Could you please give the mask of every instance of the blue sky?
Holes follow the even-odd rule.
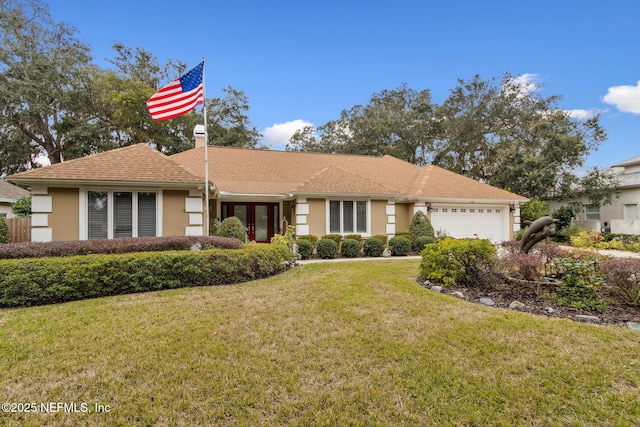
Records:
[[[161,62],[175,58],[194,66],[204,57],[206,61],[206,96],[219,97],[227,85],[243,91],[249,97],[250,119],[273,148],[282,148],[296,127],[306,124],[320,125],[339,117],[341,110],[367,102],[373,93],[407,84],[414,90],[431,89],[433,102],[442,103],[459,78],[468,79],[479,73],[485,80],[509,72],[535,82],[544,95],[562,94],[561,108],[581,116],[600,112],[609,137],[588,160],[588,165],[606,167],[640,154],[640,1],[620,0],[570,2],[564,0],[528,2],[510,1],[357,1],[217,1],[195,0],[191,2],[52,0],[48,2],[54,19],[76,26],[79,38],[90,44],[97,64],[107,66],[105,59],[115,56],[111,47],[115,41],[130,47],[142,47],[157,56]]]

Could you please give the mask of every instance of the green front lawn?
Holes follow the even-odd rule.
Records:
[[[53,402],[75,403],[79,411],[50,413],[0,413],[0,425],[300,425],[351,425],[568,426],[635,426],[640,418],[640,333],[617,327],[588,325],[560,319],[549,319],[469,303],[424,289],[415,282],[419,261],[394,259],[369,262],[310,264],[271,278],[237,285],[191,288],[105,298],[42,307],[0,310],[0,389],[3,402],[46,404]],[[95,404],[108,406],[109,412],[95,412]]]

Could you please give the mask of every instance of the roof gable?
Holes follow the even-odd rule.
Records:
[[[372,181],[368,179],[348,171],[338,166],[330,165],[323,169],[314,176],[300,185],[292,191],[293,193],[308,194],[320,193],[343,194],[370,194],[396,196],[401,196],[397,191],[386,186]]]
[[[170,158],[145,144],[136,144],[72,160],[65,162],[12,175],[8,179],[18,182],[25,182],[37,180],[48,181],[66,181],[75,182],[91,181],[126,183],[193,184],[201,182],[201,178],[190,173]]]
[[[29,196],[29,191],[23,189],[17,186],[7,182],[3,180],[0,180],[0,200],[5,201],[14,201],[19,199],[23,197]]]

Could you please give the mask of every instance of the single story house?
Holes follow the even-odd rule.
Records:
[[[613,174],[619,182],[620,193],[610,204],[598,207],[590,204],[585,200],[581,200],[582,204],[580,211],[576,213],[576,223],[587,229],[620,234],[640,234],[640,156],[636,156],[604,170]],[[551,212],[566,203],[553,202],[549,204]]]
[[[0,179],[0,217],[5,218],[12,218],[16,216],[12,212],[11,205],[19,199],[23,197],[29,196],[29,192],[17,186]]]
[[[365,237],[379,234],[390,235],[408,229],[413,215],[420,210],[429,216],[436,231],[458,238],[473,237],[487,238],[495,242],[509,240],[520,227],[519,206],[526,198],[431,165],[420,167],[387,155],[380,157],[246,149],[210,146],[205,149],[203,134],[195,132],[196,148],[169,157],[143,144],[128,146],[46,167],[15,174],[7,178],[12,182],[29,185],[32,192],[32,241],[51,241],[106,238],[181,235],[202,235],[226,217],[236,216],[246,225],[249,240],[267,242],[288,225],[295,225],[297,235],[314,235],[358,233]],[[205,156],[208,170],[205,174]]]

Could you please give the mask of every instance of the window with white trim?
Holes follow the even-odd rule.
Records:
[[[328,209],[329,223],[329,233],[335,234],[368,233],[368,202],[360,200],[330,200]]]
[[[98,191],[87,191],[87,236],[89,240],[96,239],[139,237],[155,237],[157,233],[157,196],[155,192]]]
[[[600,207],[598,206],[588,205],[586,206],[585,207],[585,218],[588,220],[600,220]]]
[[[639,215],[638,206],[637,204],[625,204],[624,207],[624,219],[629,220],[635,220],[639,219]]]

